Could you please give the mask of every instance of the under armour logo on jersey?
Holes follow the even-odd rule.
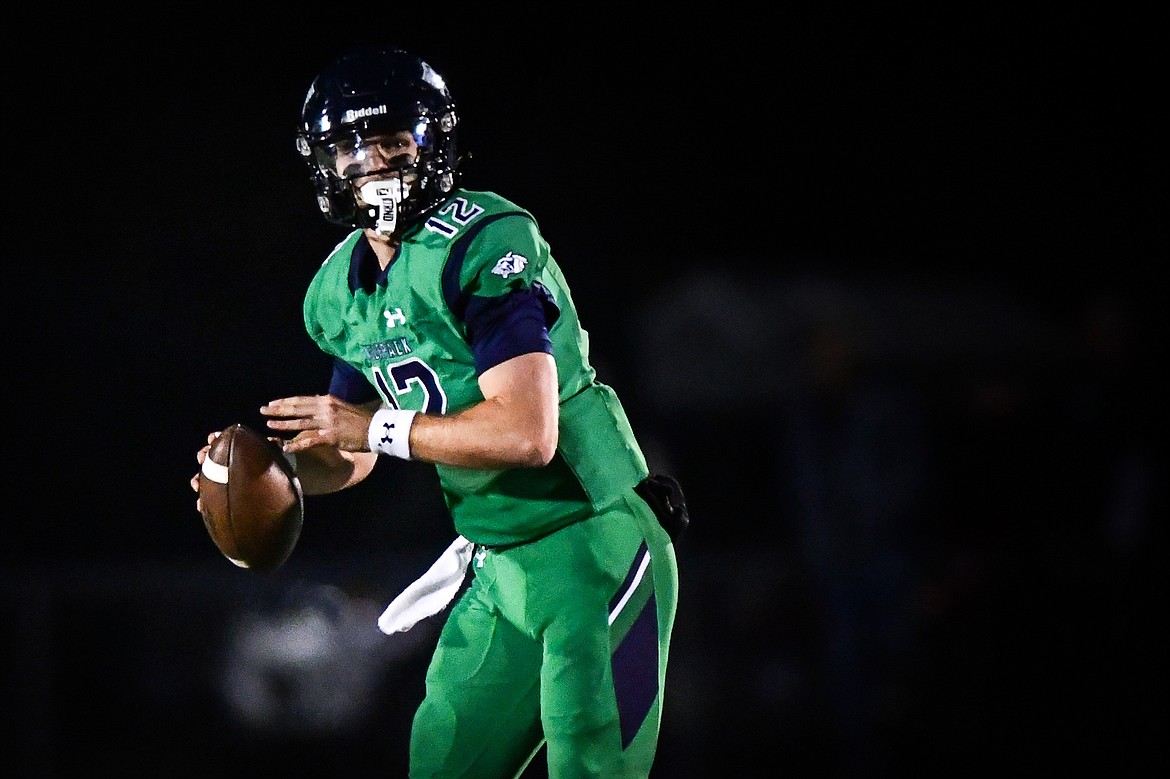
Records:
[[[509,251],[506,255],[498,260],[491,272],[504,278],[522,271],[528,263],[527,258],[513,252]]]
[[[386,309],[383,314],[387,321],[386,324],[388,328],[392,328],[398,325],[403,325],[407,322],[401,308]]]

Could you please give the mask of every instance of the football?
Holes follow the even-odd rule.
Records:
[[[237,566],[261,573],[270,573],[281,567],[290,556],[300,535],[303,519],[303,495],[299,481],[291,464],[277,444],[243,424],[235,424],[223,430],[212,444],[201,469],[199,493],[204,524],[215,545],[226,558]]]

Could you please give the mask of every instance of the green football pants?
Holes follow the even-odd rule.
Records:
[[[632,491],[604,512],[530,543],[498,551],[479,549],[471,566],[475,577],[448,616],[426,676],[426,694],[414,717],[410,750],[411,778],[509,779],[517,776],[546,743],[549,779],[648,777],[653,762],[659,734],[669,643],[677,605],[678,573],[673,545],[646,503]]]

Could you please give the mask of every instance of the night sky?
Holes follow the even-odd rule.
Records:
[[[45,498],[63,513],[115,506],[121,518],[103,527],[31,528],[30,554],[173,553],[193,542],[161,530],[186,497],[184,477],[201,434],[247,416],[272,395],[321,390],[328,371],[300,328],[300,297],[316,265],[342,233],[320,218],[292,141],[301,101],[314,72],[349,43],[408,43],[446,76],[460,107],[465,186],[496,191],[533,210],[577,294],[597,349],[620,364],[624,324],[613,316],[691,269],[711,267],[767,276],[808,270],[1001,288],[1059,316],[1075,311],[1088,291],[1110,286],[1144,297],[1155,260],[1154,200],[1144,196],[1158,180],[1153,115],[1158,93],[1141,20],[1063,8],[1017,15],[972,12],[804,11],[770,20],[698,13],[633,25],[599,12],[558,24],[533,16],[468,17],[445,26],[411,23],[398,35],[360,33],[348,40],[302,28],[280,33],[258,26],[192,23],[171,36],[106,32],[99,18],[62,32],[58,49],[70,70],[58,74],[27,57],[14,137],[28,138],[16,158],[14,233],[25,247],[9,261],[19,275],[12,289],[40,290],[22,306],[37,323],[37,336],[20,329],[19,389],[30,394],[17,424],[33,423],[25,440],[43,454],[32,477],[68,485],[67,473],[87,473],[85,489],[51,489]],[[68,397],[53,414],[37,408],[57,393]]]

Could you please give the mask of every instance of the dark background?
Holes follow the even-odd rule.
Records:
[[[452,539],[428,466],[384,461],[369,482],[341,495],[309,498],[304,531],[290,564],[270,578],[233,569],[209,543],[188,484],[207,433],[237,421],[260,425],[259,405],[275,397],[325,391],[330,367],[302,330],[300,300],[316,267],[343,232],[321,220],[292,142],[300,104],[314,73],[349,44],[384,41],[409,47],[445,75],[460,107],[465,186],[493,190],[532,210],[572,286],[601,379],[618,389],[653,466],[681,477],[695,520],[680,550],[682,590],[657,776],[743,776],[762,763],[790,776],[960,775],[1003,766],[1108,768],[1113,775],[1146,775],[1164,761],[1165,686],[1153,673],[1166,639],[1154,551],[1165,527],[1162,424],[1165,131],[1154,110],[1165,101],[1149,18],[1086,6],[1049,5],[1021,11],[668,11],[636,21],[618,10],[459,14],[447,8],[321,10],[310,20],[73,17],[65,24],[13,17],[7,50],[9,382],[16,387],[1,576],[6,756],[20,776],[247,774],[288,765],[307,773],[404,775],[406,736],[435,629],[430,623],[388,640],[373,629],[378,610]]]

